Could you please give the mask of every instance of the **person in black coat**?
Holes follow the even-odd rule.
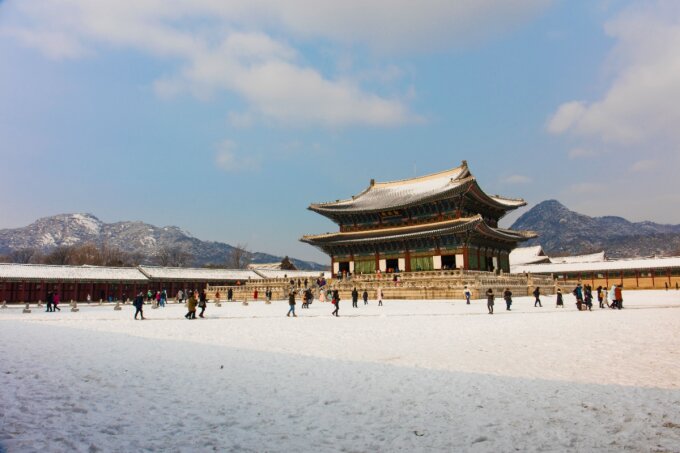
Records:
[[[367,290],[364,290],[362,295],[364,303],[364,305],[367,305],[368,303],[368,294]]]
[[[560,288],[557,289],[556,302],[556,307],[559,308],[559,307],[564,308],[563,296]]]
[[[504,299],[506,303],[506,310],[510,311],[511,310],[512,300],[512,292],[508,289],[510,288],[506,288],[506,289],[504,292]]]
[[[493,314],[493,312],[495,296],[492,289],[490,288],[489,288],[486,293],[487,299],[487,306],[489,313],[489,314]]]
[[[46,302],[46,312],[54,312],[53,305],[54,296],[52,291],[50,291],[49,293],[48,291]]]
[[[333,290],[333,295],[332,297],[335,308],[331,315],[333,315],[337,317],[340,315],[338,314],[339,308],[339,303],[340,301],[339,292],[337,289]]]
[[[359,295],[357,290],[355,286],[351,294],[352,298],[352,305],[354,308],[358,308],[358,299]]]
[[[536,287],[533,293],[533,294],[535,298],[535,308],[538,304],[539,307],[543,307],[542,306],[540,299],[540,288],[538,287]]]
[[[136,309],[136,311],[134,317],[136,321],[138,314],[141,315],[141,320],[144,320],[143,312],[142,308],[144,303],[144,300],[143,293],[140,292],[135,299],[133,303]]]
[[[232,301],[233,297],[233,289],[231,288],[229,288],[227,292],[227,299],[228,301]]]

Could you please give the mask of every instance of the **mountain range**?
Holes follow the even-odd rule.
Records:
[[[188,266],[221,265],[228,262],[238,248],[226,243],[210,241],[203,241],[194,237],[189,233],[175,226],[160,227],[137,221],[125,221],[113,223],[104,223],[92,214],[61,214],[42,218],[25,227],[0,230],[0,255],[7,255],[23,249],[32,249],[45,253],[61,246],[74,246],[90,243],[100,246],[105,245],[139,256],[141,264],[156,264],[160,253],[166,250],[181,250],[188,258]],[[248,261],[254,263],[267,263],[280,262],[284,258],[265,253],[245,251]],[[291,262],[300,270],[323,270],[328,267],[314,262],[290,258]]]
[[[556,200],[547,200],[536,205],[517,219],[510,229],[535,231],[539,237],[526,242],[522,246],[541,245],[546,254],[553,256],[575,255],[604,251],[609,258],[628,258],[657,255],[661,256],[680,255],[680,225],[665,225],[648,221],[638,222],[631,222],[621,217],[612,216],[592,217],[572,211]]]

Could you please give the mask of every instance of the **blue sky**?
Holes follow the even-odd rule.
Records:
[[[466,2],[392,0],[319,2],[314,8],[302,0],[163,1],[7,0],[0,2],[0,228],[20,227],[42,216],[68,212],[90,212],[106,222],[140,220],[161,226],[178,225],[200,239],[248,244],[248,249],[326,262],[326,255],[297,240],[304,234],[337,230],[330,221],[305,209],[310,203],[346,198],[365,189],[370,179],[394,180],[448,169],[465,159],[485,190],[537,203],[553,197],[588,215],[618,215],[634,220],[680,223],[678,169],[680,160],[680,2],[497,0]]]

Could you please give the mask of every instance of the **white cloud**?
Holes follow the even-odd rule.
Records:
[[[569,159],[589,158],[597,156],[601,153],[590,148],[576,147],[578,148],[573,148],[569,150],[568,155]]]
[[[502,180],[502,182],[509,184],[526,184],[531,182],[532,181],[529,177],[522,175],[515,174],[507,177]]]
[[[362,89],[360,77],[333,77],[312,66],[288,40],[322,40],[348,45],[357,45],[385,51],[417,51],[456,46],[481,39],[498,30],[515,26],[545,8],[551,0],[480,0],[473,2],[382,0],[367,2],[356,0],[318,2],[311,4],[305,0],[195,0],[190,2],[178,0],[122,0],[107,2],[87,0],[11,0],[2,8],[11,8],[15,20],[0,31],[44,52],[52,58],[74,58],[106,48],[132,49],[178,64],[180,69],[155,81],[152,85],[159,96],[170,97],[187,92],[201,99],[210,99],[214,94],[224,91],[235,93],[245,101],[251,119],[257,117],[296,125],[319,124],[334,127],[352,125],[388,126],[422,120],[410,111],[403,96],[387,97]],[[390,78],[400,76],[399,68],[393,68],[388,74]]]
[[[255,156],[242,156],[237,153],[237,144],[230,140],[223,140],[217,147],[217,151],[215,157],[215,162],[218,168],[226,172],[249,171],[260,169],[260,159]]]
[[[656,141],[668,144],[680,144],[680,91],[680,1],[638,2],[605,25],[605,32],[616,40],[616,45],[609,58],[611,72],[615,74],[607,91],[601,99],[592,102],[572,101],[562,104],[548,122],[548,131],[557,134],[569,134],[585,139],[622,146],[629,146]]]
[[[636,162],[630,167],[630,171],[634,173],[641,173],[648,172],[654,170],[658,168],[658,162],[655,160],[641,160]]]

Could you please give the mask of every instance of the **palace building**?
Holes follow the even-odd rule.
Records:
[[[498,227],[498,222],[507,212],[527,204],[524,200],[485,194],[468,168],[464,160],[461,166],[450,170],[415,178],[389,182],[371,182],[368,188],[347,200],[311,204],[308,209],[323,215],[339,225],[339,232],[303,236],[301,240],[320,249],[330,256],[334,274],[347,272],[355,274],[400,271],[411,272],[444,269],[457,269],[510,272],[509,254],[520,242],[537,236],[532,232],[511,230]]]

